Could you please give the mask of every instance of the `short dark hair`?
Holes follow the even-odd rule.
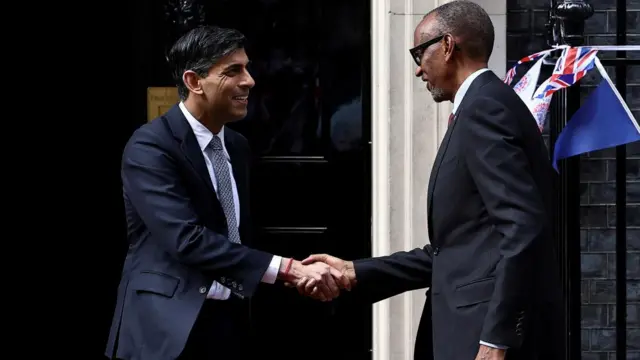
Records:
[[[471,58],[488,62],[492,52],[494,44],[494,28],[491,19],[485,10],[479,5],[473,2],[466,0],[455,0],[444,4],[436,8],[426,15],[434,14],[437,22],[437,27],[441,35],[449,33],[461,39],[460,48]]]
[[[179,38],[174,44],[168,53],[167,57],[172,73],[173,78],[177,86],[179,95],[182,101],[186,99],[189,92],[182,79],[184,72],[190,70],[202,77],[206,77],[211,67],[215,65],[219,59],[229,54],[238,49],[245,47],[246,42],[246,38],[240,31],[233,29],[214,26],[201,26],[191,30]]]

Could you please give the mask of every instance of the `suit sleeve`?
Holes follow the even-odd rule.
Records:
[[[136,132],[125,149],[122,166],[122,177],[124,190],[153,237],[165,251],[182,263],[199,269],[213,278],[222,276],[231,278],[242,285],[234,290],[243,296],[251,296],[260,282],[272,259],[273,255],[230,242],[227,237],[204,226],[193,208],[189,194],[180,176],[175,159],[159,145],[153,134],[141,129]]]
[[[495,228],[502,236],[499,248],[501,259],[497,265],[495,286],[479,340],[487,343],[516,348],[520,346],[522,340],[518,323],[522,320],[523,313],[532,288],[534,261],[548,224],[543,201],[533,177],[531,168],[523,146],[518,119],[505,106],[490,98],[479,98],[470,106],[473,115],[463,120],[464,136],[466,146],[464,154],[468,168]]]
[[[362,302],[373,303],[380,301],[407,291],[428,287],[431,285],[432,263],[432,247],[428,245],[423,248],[419,248],[406,252],[397,252],[391,255],[354,261],[354,265],[357,283],[352,292],[355,299]]]

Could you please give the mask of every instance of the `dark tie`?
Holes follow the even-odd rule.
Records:
[[[450,126],[453,121],[454,119],[454,113],[451,113],[449,117],[448,123]]]
[[[212,152],[211,160],[217,184],[217,194],[227,220],[228,228],[228,236],[229,240],[236,243],[240,243],[240,239],[235,212],[231,179],[227,160],[224,153],[221,140],[219,136],[214,135],[209,145]]]

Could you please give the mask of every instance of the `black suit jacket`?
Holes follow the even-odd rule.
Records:
[[[369,301],[376,301],[410,290],[429,287],[431,292],[420,323],[415,352],[415,359],[433,358],[439,360],[474,359],[481,341],[509,347],[508,359],[558,358],[554,335],[560,327],[554,320],[559,320],[560,284],[550,222],[552,186],[552,172],[547,150],[533,117],[515,92],[489,71],[481,74],[472,82],[439,148],[431,174],[428,190],[428,221],[431,244],[422,248],[383,257],[356,261],[357,291]]]
[[[246,246],[249,241],[248,191],[249,151],[247,140],[229,128],[225,129],[225,144],[230,156],[241,208],[240,233],[243,245],[228,241],[226,218],[216,195],[201,151],[195,136],[185,117],[177,105],[164,115],[136,130],[125,147],[122,162],[122,176],[129,246],[117,295],[117,303],[105,355],[122,359],[175,359],[181,352],[214,279],[226,286],[237,295],[248,298],[252,296],[273,256]]]

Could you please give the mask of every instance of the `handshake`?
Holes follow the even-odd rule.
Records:
[[[322,301],[330,301],[337,297],[342,289],[351,290],[356,283],[356,277],[353,262],[344,260],[325,254],[318,254],[310,256],[302,261],[298,261],[294,259],[283,259],[278,275],[278,278],[284,281],[286,286],[291,287],[296,287],[300,294]]]

